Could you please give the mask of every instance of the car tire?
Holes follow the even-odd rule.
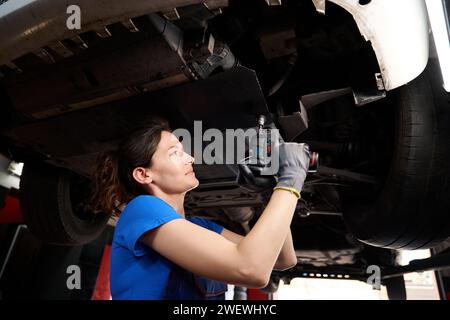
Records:
[[[94,214],[87,211],[83,203],[87,198],[86,194],[89,190],[87,181],[82,177],[66,170],[45,164],[29,162],[24,164],[20,185],[20,203],[25,222],[33,234],[45,243],[60,245],[83,245],[92,241],[100,235],[107,223],[109,217],[105,214]]]
[[[358,240],[373,246],[395,249],[423,249],[433,247],[450,236],[450,165],[450,106],[448,98],[442,88],[442,81],[435,76],[441,73],[431,61],[425,72],[409,84],[400,88],[393,94],[392,105],[395,110],[394,148],[390,168],[384,186],[375,202],[354,198],[344,205],[344,220],[350,230]]]

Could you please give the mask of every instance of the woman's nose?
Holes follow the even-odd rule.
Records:
[[[187,158],[187,163],[189,164],[193,164],[195,162],[195,158],[190,155],[187,153],[185,153],[185,154]]]

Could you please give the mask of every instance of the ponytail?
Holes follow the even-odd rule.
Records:
[[[119,176],[119,166],[118,151],[107,151],[98,157],[97,162],[97,166],[93,174],[91,183],[92,187],[92,194],[90,202],[92,212],[97,213],[105,213],[115,215],[120,215],[120,205],[123,201],[124,196]]]

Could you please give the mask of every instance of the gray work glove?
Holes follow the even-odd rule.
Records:
[[[277,175],[277,184],[274,190],[281,189],[291,191],[299,198],[305,180],[308,172],[311,156],[308,144],[290,143],[281,143],[279,146],[279,169]]]

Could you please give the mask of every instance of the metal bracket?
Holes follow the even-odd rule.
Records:
[[[323,15],[325,15],[326,1],[327,0],[312,0],[313,3],[315,7],[317,12]]]
[[[282,4],[281,1],[282,0],[265,0],[266,2],[269,6],[280,5]]]
[[[7,62],[9,63],[4,64],[15,72],[17,73],[21,73],[23,72],[21,68],[16,65],[16,64],[12,62]]]
[[[56,41],[48,45],[49,47],[59,55],[62,57],[66,58],[72,56],[74,53],[69,49],[60,41]]]
[[[356,106],[360,107],[368,104],[382,99],[386,97],[387,96],[386,91],[367,92],[355,91],[353,93],[355,104]]]
[[[32,52],[35,54],[35,55],[46,63],[50,64],[55,62],[55,60],[53,56],[45,49],[43,48],[39,48]]]
[[[103,38],[107,38],[112,36],[110,31],[105,25],[94,30],[99,37]]]
[[[77,35],[69,39],[74,42],[78,47],[79,48],[83,50],[88,48],[88,46],[84,41],[79,35]]]
[[[349,88],[345,88],[339,89],[326,91],[314,93],[302,96],[301,98],[301,102],[302,102],[306,109],[310,109],[320,104],[333,99],[352,93],[352,89],[348,87]]]
[[[308,117],[306,109],[300,100],[300,110],[288,116],[279,116],[278,120],[281,126],[286,134],[286,141],[292,141],[302,133],[308,129]]]
[[[134,32],[132,33],[139,32],[139,30],[134,23],[132,19],[128,19],[121,22],[123,26],[129,30],[129,32]]]

